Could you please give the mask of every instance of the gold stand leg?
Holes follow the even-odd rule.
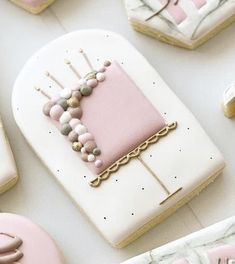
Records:
[[[144,161],[140,156],[137,157],[138,159],[142,164],[150,173],[157,181],[160,185],[167,195],[167,196],[164,200],[160,202],[160,205],[164,204],[165,202],[176,194],[184,188],[181,187],[177,189],[177,190],[172,193],[170,191],[163,182],[153,171]]]

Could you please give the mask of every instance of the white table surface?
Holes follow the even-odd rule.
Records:
[[[159,42],[141,34],[134,32],[128,23],[123,4],[121,0],[59,0],[39,16],[32,15],[17,7],[6,0],[0,0],[0,110],[12,147],[17,163],[21,177],[17,186],[0,197],[0,207],[2,211],[18,213],[27,216],[43,226],[56,240],[63,253],[67,264],[105,264],[118,263],[128,258],[173,240],[235,214],[235,120],[226,119],[220,109],[220,105],[223,90],[231,81],[235,81],[235,24],[229,27],[208,43],[195,51],[189,51],[167,45]],[[36,156],[22,136],[13,119],[11,107],[11,93],[14,81],[21,68],[29,57],[43,45],[64,33],[85,28],[98,28],[116,31],[129,39],[159,72],[170,86],[195,115],[222,152],[227,162],[227,168],[222,176],[188,204],[125,249],[113,249],[99,234],[86,218],[70,200]]]

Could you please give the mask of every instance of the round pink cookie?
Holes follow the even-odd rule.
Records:
[[[227,263],[227,259],[231,260],[235,260],[235,245],[223,245],[212,249],[208,251],[208,256],[211,264],[215,264],[220,263],[219,260],[220,258],[221,260],[221,264],[223,264]]]
[[[26,218],[18,215],[5,213],[0,213],[0,263],[7,257],[7,261],[2,263],[36,264],[41,264],[45,263],[56,264],[60,264],[64,263],[60,254],[54,242],[46,232],[41,228]]]

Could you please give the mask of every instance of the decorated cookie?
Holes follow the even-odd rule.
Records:
[[[95,30],[87,30],[68,34],[51,43],[38,52],[29,60],[16,81],[13,94],[13,110],[16,121],[27,140],[42,160],[108,241],[116,247],[123,247],[132,241],[181,205],[185,203],[194,195],[198,193],[218,176],[224,167],[224,162],[220,153],[192,115],[172,92],[145,59],[125,39],[111,32]],[[115,221],[118,211],[119,221]]]
[[[60,264],[64,263],[60,254],[54,242],[50,237],[43,229],[24,217],[12,214],[4,213],[0,213],[0,263],[3,264],[40,264],[45,263],[56,264]]]
[[[143,264],[147,263],[170,264],[235,264],[235,217],[233,217],[228,219],[204,229],[200,231],[196,232],[178,240],[169,243],[161,247],[145,253],[141,255],[128,260],[121,264]]]
[[[125,3],[129,19],[134,29],[156,38],[167,43],[190,49],[196,48],[218,33],[221,30],[230,24],[235,20],[235,2],[232,0],[125,0]]]
[[[54,2],[56,0],[9,0],[11,1],[17,5],[32,13],[37,14],[41,12]]]
[[[12,152],[9,144],[8,140],[4,131],[2,122],[0,117],[0,193],[2,193],[6,191],[15,185],[18,179],[18,176],[16,167]]]
[[[223,104],[222,104],[225,116],[229,118],[234,117],[235,115],[235,82],[228,87],[224,93],[223,98]]]

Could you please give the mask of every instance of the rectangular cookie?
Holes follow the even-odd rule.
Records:
[[[13,156],[8,140],[4,131],[2,122],[0,117],[0,161],[1,159],[0,166],[0,193],[2,193],[14,186],[18,179],[18,177],[14,159]]]
[[[66,35],[54,41],[35,54],[25,65],[15,83],[12,100],[14,116],[18,125],[26,139],[63,187],[105,238],[115,247],[124,247],[186,203],[217,177],[224,169],[224,159],[201,127],[196,119],[168,87],[158,74],[135,48],[123,38],[115,33],[99,30],[83,30]]]
[[[160,247],[128,260],[123,262],[122,264],[143,264],[147,263],[170,264],[235,264],[235,216],[225,220],[180,239],[169,243]]]

